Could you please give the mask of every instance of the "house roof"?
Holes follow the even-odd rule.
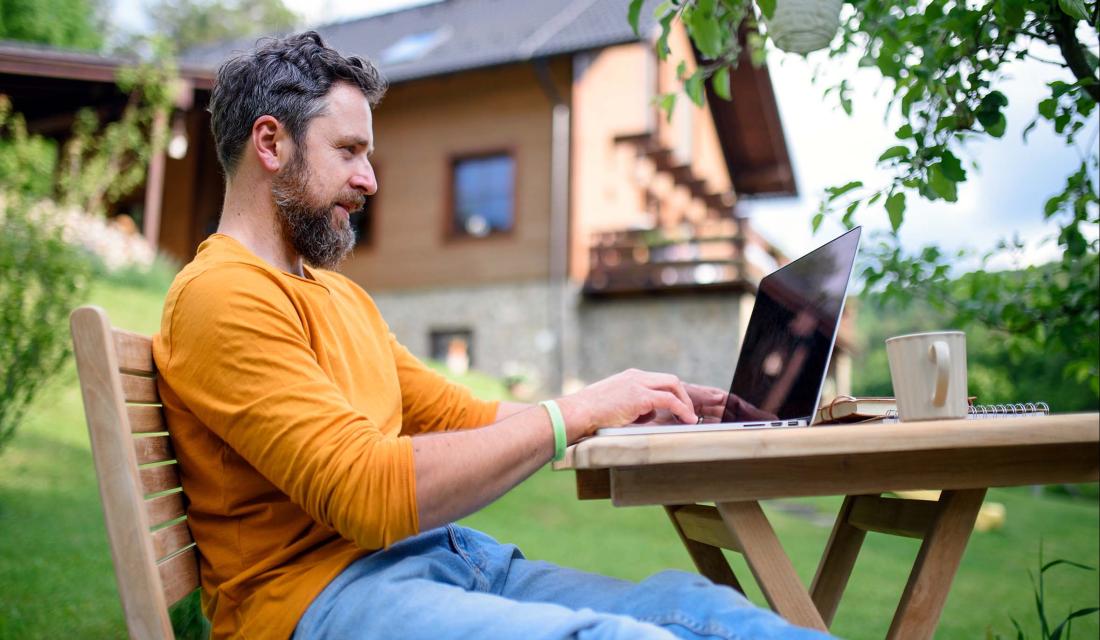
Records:
[[[329,45],[347,55],[362,55],[374,61],[391,82],[400,82],[594,49],[640,40],[626,21],[628,0],[444,0],[434,3],[365,18],[315,27]],[[707,83],[707,93],[721,145],[736,189],[741,195],[795,195],[796,187],[767,67],[753,68],[746,54],[731,74],[732,102],[717,98]],[[116,69],[134,61],[25,43],[0,41],[0,83],[29,117],[47,118],[71,110],[71,104],[101,104],[107,95],[113,93]],[[191,49],[180,58],[180,72],[196,89],[210,89],[217,67],[228,57],[255,47],[255,37]],[[649,34],[656,26],[652,10],[659,0],[647,0],[640,14],[640,33]]]
[[[626,20],[628,0],[444,0],[434,3],[365,18],[315,27],[329,45],[347,55],[361,55],[373,61],[392,83],[606,47],[640,40]],[[747,54],[730,76],[736,97],[732,102],[718,99],[707,83],[708,96],[724,154],[737,192],[742,194],[795,195],[797,190],[767,68],[754,68]],[[185,53],[181,60],[192,67],[213,69],[234,54],[252,50],[256,39],[252,38],[196,48]],[[658,0],[647,0],[639,15],[639,32],[646,35],[657,27],[653,12]]]
[[[140,64],[141,60],[136,57],[113,56],[35,43],[0,39],[0,73],[21,76],[112,83],[116,81],[118,69],[125,66]],[[214,73],[208,69],[191,65],[184,62],[179,67],[180,74],[186,78],[213,80]]]
[[[435,3],[354,20],[315,27],[329,45],[347,55],[358,55],[370,58],[391,82],[396,82],[546,57],[639,40],[627,22],[627,0],[541,0],[537,2],[509,0],[444,0]],[[192,66],[216,67],[233,54],[253,49],[256,39],[245,39],[191,49],[181,59]],[[641,33],[647,33],[655,24],[652,8],[657,0],[649,0],[640,17]]]

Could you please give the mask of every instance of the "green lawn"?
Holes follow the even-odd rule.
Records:
[[[125,635],[110,562],[75,374],[71,366],[40,401],[10,446],[0,457],[0,638],[111,638]],[[1100,513],[1094,487],[1082,499],[1047,493],[1038,497],[1028,488],[990,490],[989,499],[1006,504],[1007,522],[1004,530],[974,534],[948,601],[938,638],[985,638],[988,630],[1013,638],[1010,616],[1020,621],[1031,638],[1040,637],[1027,570],[1035,570],[1040,537],[1044,540],[1045,559],[1065,558],[1096,566],[1100,557]],[[581,502],[574,499],[572,475],[543,470],[498,502],[464,522],[520,546],[529,556],[635,580],[665,568],[691,569],[691,564],[661,510],[653,508],[615,509],[607,502]],[[872,535],[867,540],[833,630],[846,638],[882,638],[917,549],[917,541]],[[768,503],[766,509],[804,581],[812,576],[839,499],[826,498]],[[93,301],[107,308],[115,325],[151,334],[157,327],[161,296],[145,291],[104,285],[92,294]],[[1072,608],[1095,606],[1100,599],[1095,573],[1060,567],[1047,574],[1051,616],[1060,619]],[[1095,614],[1073,626],[1075,638],[1095,638],[1099,633]],[[499,393],[499,389],[482,377],[468,379],[485,393]],[[743,562],[734,557],[735,569],[745,584],[752,582]],[[756,602],[763,602],[758,593],[749,593]]]

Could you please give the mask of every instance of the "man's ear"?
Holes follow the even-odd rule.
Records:
[[[261,166],[269,172],[277,172],[288,159],[290,150],[289,137],[285,128],[274,116],[264,115],[257,119],[253,124],[251,135],[251,142]]]

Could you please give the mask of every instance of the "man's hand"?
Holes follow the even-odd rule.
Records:
[[[702,418],[703,423],[713,423],[721,420],[729,394],[725,391],[714,387],[684,383],[684,387],[692,402],[693,408],[697,416]],[[681,422],[670,412],[663,410],[639,417],[636,423],[645,423],[654,422],[658,424],[674,424]]]
[[[730,401],[727,406],[721,421],[728,422],[740,422],[748,420],[777,420],[779,416],[763,410],[735,395],[730,395]]]
[[[587,435],[600,427],[631,424],[646,416],[653,417],[663,410],[680,423],[694,423],[698,421],[696,406],[712,411],[717,397],[703,391],[697,391],[699,398],[698,404],[684,384],[674,375],[630,369],[595,383],[573,394],[557,400],[566,424],[568,438],[570,442]],[[722,415],[720,404],[715,415]],[[694,387],[701,390],[705,387]]]

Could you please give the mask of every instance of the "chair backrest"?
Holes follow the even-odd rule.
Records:
[[[167,607],[188,595],[199,586],[197,552],[186,520],[186,498],[180,485],[178,469],[165,422],[156,385],[156,371],[149,337],[112,328],[104,309],[86,305],[75,310],[70,317],[75,356],[112,557],[127,625],[132,638],[173,638]]]

